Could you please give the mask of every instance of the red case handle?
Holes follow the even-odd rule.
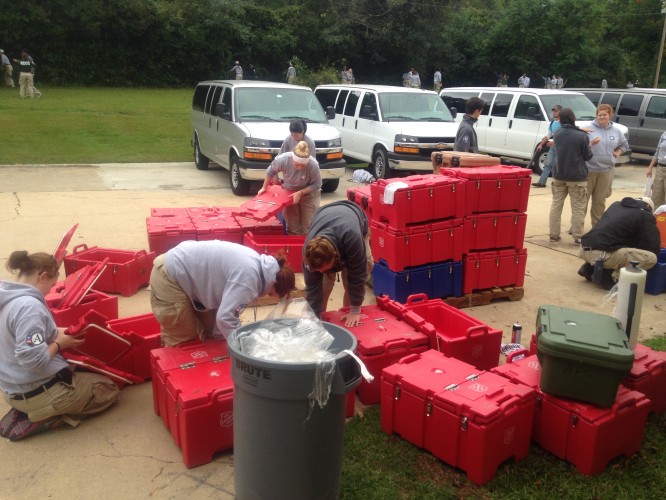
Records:
[[[409,346],[408,342],[404,339],[397,339],[395,340],[386,342],[385,349],[387,352],[390,351],[407,350]]]
[[[74,254],[88,250],[88,246],[84,243],[74,246],[73,250],[73,254]]]
[[[486,325],[478,325],[471,327],[467,330],[466,334],[467,338],[471,338],[475,333],[480,331],[481,332],[478,336],[487,335],[488,333],[488,326]]]
[[[407,305],[410,305],[419,302],[426,302],[429,300],[427,295],[423,293],[418,293],[420,294],[415,294],[408,296],[407,301]]]
[[[527,358],[530,354],[528,349],[519,349],[509,352],[506,356],[506,363],[508,364],[513,362],[514,358],[520,355],[522,355]]]

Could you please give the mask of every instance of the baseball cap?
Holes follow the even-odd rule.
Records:
[[[646,203],[649,207],[651,211],[654,211],[654,204],[650,197],[638,197],[637,200],[640,200]]]

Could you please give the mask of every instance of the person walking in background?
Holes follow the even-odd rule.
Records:
[[[257,74],[256,69],[253,64],[249,64],[248,75],[248,79],[251,80],[257,80]]]
[[[604,89],[608,88],[608,82],[604,77],[601,82],[601,88]]]
[[[477,97],[471,97],[466,103],[465,110],[465,114],[459,126],[454,143],[454,151],[479,153],[477,135],[474,127],[485,105],[484,101]]]
[[[301,141],[296,144],[291,152],[282,153],[275,158],[267,169],[263,184],[257,194],[262,194],[277,175],[282,172],[283,178],[282,188],[292,192],[293,204],[284,209],[287,234],[294,235],[306,234],[310,228],[314,214],[320,205],[320,193],[322,182],[318,163],[315,158],[311,156],[310,149],[305,141]]]
[[[346,83],[349,85],[351,85],[355,83],[355,81],[353,71],[351,67],[349,67],[346,72]]]
[[[4,78],[4,82],[7,87],[15,87],[13,79],[13,67],[9,59],[4,52],[4,50],[0,49],[0,62],[2,67]]]
[[[231,68],[230,73],[234,74],[235,76],[235,80],[242,80],[243,78],[243,70],[239,63],[239,61],[235,61],[235,65]]]
[[[525,80],[526,76],[524,72],[518,79],[517,82],[518,82],[518,86],[519,88],[523,88],[527,85],[525,85]]]
[[[411,68],[410,75],[410,82],[409,86],[412,88],[421,88],[421,82],[420,77],[416,69],[415,68]]]
[[[26,49],[23,49],[21,53],[21,59],[19,60],[14,59],[14,62],[18,63],[19,69],[19,74],[20,98],[23,99],[26,97],[35,98],[34,77],[35,65],[28,53]]]
[[[442,76],[441,69],[437,68],[434,74],[433,81],[434,85],[434,89],[437,93],[441,90],[442,86]]]
[[[403,73],[402,78],[403,87],[409,87],[411,71],[405,71],[407,72]]]
[[[543,168],[542,173],[537,183],[532,183],[532,186],[539,188],[545,188],[547,183],[548,178],[552,172],[552,168],[555,164],[557,160],[557,152],[555,144],[552,139],[553,139],[554,132],[560,128],[559,116],[562,109],[562,105],[555,105],[552,109],[553,118],[549,125],[547,133],[536,148],[536,157],[546,144],[550,147],[546,161]]]
[[[287,72],[287,83],[292,84],[295,82],[296,76],[296,69],[293,65],[292,62],[289,62],[289,66]]]
[[[651,177],[654,170],[654,178],[652,184],[651,198],[655,208],[657,208],[666,203],[666,132],[663,132],[658,142],[655,153],[652,158],[646,173],[647,177]],[[655,171],[655,166],[657,167]]]
[[[587,178],[588,174],[586,162],[592,158],[588,134],[575,126],[575,115],[572,109],[565,108],[560,111],[560,122],[561,128],[554,133],[554,140],[557,145],[557,161],[552,172],[553,178],[551,186],[552,192],[552,200],[549,217],[549,230],[551,242],[561,241],[561,215],[566,197],[570,196],[572,235],[576,244],[580,243],[584,222],[588,196],[587,189]]]
[[[605,210],[606,199],[612,194],[612,186],[617,158],[630,149],[628,142],[622,131],[610,120],[614,109],[608,104],[600,104],[597,108],[595,120],[585,130],[589,133],[593,156],[587,163],[588,173],[588,195],[590,199],[590,213],[592,227],[599,221]]]

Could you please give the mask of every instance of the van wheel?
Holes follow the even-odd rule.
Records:
[[[388,179],[390,175],[388,164],[386,151],[382,148],[378,148],[374,153],[373,158],[372,170],[371,172],[375,179]]]
[[[197,137],[194,144],[194,157],[195,165],[198,170],[207,170],[209,166],[209,159],[201,153]]]
[[[330,193],[335,192],[339,185],[339,179],[328,179],[322,181],[322,189],[321,187],[322,192],[326,193]]]
[[[531,164],[531,167],[534,173],[541,175],[542,172],[545,165],[548,160],[548,154],[549,148],[542,148],[542,150],[536,155]]]
[[[239,196],[243,196],[248,194],[251,186],[251,182],[242,178],[241,175],[239,166],[238,159],[235,155],[232,155],[230,159],[230,183],[232,191],[235,195]]]

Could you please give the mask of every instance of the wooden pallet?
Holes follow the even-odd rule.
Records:
[[[510,301],[516,301],[522,299],[524,295],[524,289],[521,287],[497,287],[489,289],[476,291],[461,297],[449,297],[442,300],[452,306],[458,308],[475,307],[473,306],[487,305],[494,301],[502,299],[506,299]]]

